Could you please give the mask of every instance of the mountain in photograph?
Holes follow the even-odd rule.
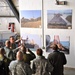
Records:
[[[52,14],[55,16],[50,20],[49,20],[48,24],[48,28],[55,28],[68,29],[68,27],[71,27],[71,19],[72,17],[68,15],[66,18],[65,18],[63,14],[57,13],[59,14]]]
[[[21,22],[21,26],[24,27],[37,28],[39,28],[41,25],[41,17],[35,18],[31,18],[29,19],[22,17]]]
[[[54,29],[52,28],[57,29],[72,29],[72,10],[48,10],[47,15],[47,28],[51,28]]]

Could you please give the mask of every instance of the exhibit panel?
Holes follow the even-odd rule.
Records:
[[[42,40],[41,39],[42,46],[40,47],[44,50],[44,54],[47,59],[48,54],[53,51],[51,51],[47,49],[48,44],[46,43],[52,43],[52,42],[54,43],[53,39],[57,39],[55,40],[55,44],[56,42],[61,44],[64,48],[62,48],[62,50],[62,52],[65,53],[67,60],[67,64],[64,66],[68,67],[72,67],[75,68],[75,61],[73,57],[75,57],[75,39],[74,35],[75,29],[74,21],[75,17],[74,18],[75,14],[74,15],[75,11],[75,8],[74,10],[75,4],[74,5],[75,1],[73,0],[69,1],[71,0],[68,0],[68,4],[66,5],[57,5],[55,1],[53,0],[45,0],[39,1],[41,0],[36,1],[32,0],[28,2],[29,1],[25,1],[23,0],[23,2],[21,1],[19,1],[20,5],[20,13],[21,13],[20,17],[21,29],[20,27],[21,31],[21,35],[23,33],[35,35],[40,35]],[[33,27],[29,26],[28,25],[26,22],[27,22],[31,19],[27,20],[29,19],[25,19],[25,22],[26,20],[25,24],[28,26],[23,27],[22,25],[23,21],[21,18],[22,12],[23,11],[27,12],[28,11],[33,11],[33,10],[38,12],[36,12],[37,14],[40,9],[41,15],[41,26],[35,27],[34,27],[33,23],[32,26]],[[33,19],[32,17],[32,19],[34,24],[35,20]],[[32,13],[31,16],[32,14],[34,18],[35,17]],[[67,50],[63,50],[63,49],[65,49]],[[35,8],[34,6],[35,4]],[[30,17],[30,13],[29,15]],[[49,38],[50,36],[50,40]]]

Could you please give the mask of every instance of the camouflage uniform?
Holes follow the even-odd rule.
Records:
[[[6,53],[5,55],[8,59],[13,60],[13,53],[11,49],[5,46],[4,48]]]
[[[34,59],[35,57],[35,55],[29,54],[23,54],[24,62],[30,65],[32,63],[30,61]]]
[[[12,61],[9,66],[9,70],[11,71],[12,75],[32,75],[32,73],[31,69],[29,65],[22,61],[14,60],[16,61]]]
[[[30,50],[28,48],[28,52],[30,53],[24,53],[23,51],[23,54],[24,62],[30,65],[32,60],[36,58],[35,54]]]
[[[50,75],[50,73],[53,69],[53,66],[47,61],[49,60],[46,60],[44,56],[39,56],[33,61],[32,70],[34,75]]]
[[[8,66],[10,62],[10,61],[7,57],[3,56],[0,55],[0,75],[9,75],[9,70]]]

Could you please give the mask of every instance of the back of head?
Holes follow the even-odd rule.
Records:
[[[10,46],[10,41],[8,40],[6,40],[5,43],[6,46]]]
[[[18,51],[16,55],[17,60],[23,60],[23,53],[20,51]]]
[[[20,50],[24,53],[26,53],[26,47],[23,45],[22,44]]]
[[[42,56],[43,52],[41,48],[40,48],[36,50],[37,55]]]
[[[0,48],[0,54],[3,55],[5,54],[5,52],[4,48]]]
[[[50,47],[54,50],[58,50],[58,46],[56,44],[52,44]]]
[[[14,36],[10,36],[9,38],[13,38],[14,40]]]

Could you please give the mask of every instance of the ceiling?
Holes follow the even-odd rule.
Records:
[[[18,18],[19,14],[19,0],[0,0],[0,17],[13,17],[17,17],[18,20],[19,16]],[[16,16],[16,15],[17,15],[18,16]]]

